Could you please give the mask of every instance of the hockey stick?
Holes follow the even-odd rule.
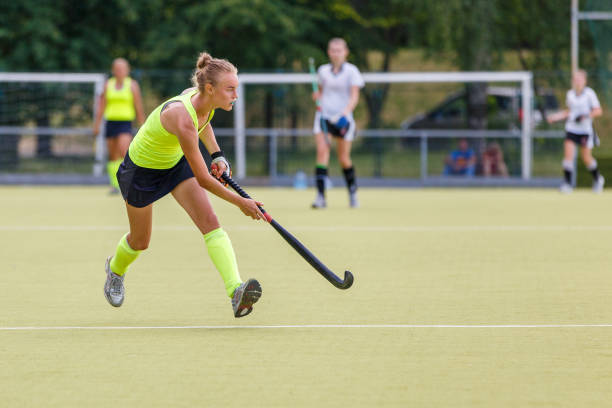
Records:
[[[319,97],[317,98],[316,103],[317,112],[319,113],[320,123],[321,129],[324,135],[325,140],[328,146],[332,144],[329,138],[326,120],[323,118],[322,113],[321,106]],[[311,56],[309,59],[309,70],[312,77],[312,88],[313,92],[318,93],[319,91],[318,80],[315,69],[314,59]]]
[[[344,280],[335,274],[328,268],[297,239],[277,222],[261,207],[259,207],[266,219],[283,238],[315,269],[334,286],[340,289],[348,289],[353,283],[354,278],[351,272],[347,270],[345,271]],[[221,178],[228,184],[242,197],[250,199],[251,197],[225,172]]]

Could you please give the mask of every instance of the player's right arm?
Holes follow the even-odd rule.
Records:
[[[313,91],[312,95],[313,101],[317,102],[318,101],[319,101],[322,95],[323,91],[323,86],[321,72],[322,66],[318,68],[316,76],[316,91]]]
[[[568,91],[568,96],[565,97],[565,105],[568,106],[567,108],[563,110],[558,112],[552,113],[551,114],[546,116],[546,121],[549,123],[558,122],[562,120],[566,120],[569,116],[569,107],[568,102],[569,93]]]
[[[360,86],[352,85],[350,88],[350,96],[349,101],[347,105],[344,109],[342,113],[344,117],[345,116],[348,115],[352,113],[356,107],[359,101]]]
[[[250,199],[244,198],[233,192],[227,189],[216,179],[210,175],[199,148],[197,132],[190,116],[184,106],[176,104],[176,106],[170,107],[163,112],[161,116],[161,122],[164,128],[169,132],[177,136],[184,154],[200,186],[227,201],[239,207],[244,214],[254,219],[266,219],[258,206],[263,206],[263,204]]]
[[[312,95],[313,101],[315,101],[315,102],[320,99],[323,91],[322,85],[319,82],[318,89],[315,93],[313,90]]]
[[[565,103],[567,108],[561,111],[553,113],[553,114],[547,116],[546,120],[550,124],[554,122],[565,120],[568,118],[570,113],[569,108],[569,99],[571,90],[569,91],[568,91],[566,95],[566,99]]]
[[[568,118],[569,114],[569,109],[566,109],[561,111],[553,113],[554,114],[547,115],[547,121],[549,124],[555,122],[565,120]]]

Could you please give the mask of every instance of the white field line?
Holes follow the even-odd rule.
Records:
[[[456,226],[359,226],[335,225],[337,226],[289,226],[285,228],[293,231],[336,232],[472,232],[561,232],[584,231],[612,231],[612,225],[546,225],[542,226],[534,225],[486,225],[478,226],[472,225]],[[50,231],[95,231],[127,231],[128,225],[30,225],[0,225],[0,232],[4,231],[8,232],[31,231],[39,232]],[[152,227],[154,230],[167,231],[195,231],[197,227],[189,225],[161,225]],[[261,231],[263,224],[248,226],[234,226],[228,225],[222,227],[227,230],[248,231]]]
[[[476,325],[448,324],[382,324],[378,325],[374,324],[370,325],[366,324],[322,324],[318,325],[246,325],[242,326],[234,325],[155,326],[26,326],[0,327],[0,331],[97,331],[120,330],[203,330],[236,329],[253,329],[257,330],[276,329],[423,329],[519,329],[580,328],[612,328],[612,324],[480,324]]]

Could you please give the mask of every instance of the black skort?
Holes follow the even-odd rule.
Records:
[[[105,128],[105,138],[115,138],[119,136],[119,134],[126,133],[132,134],[132,121],[112,121],[108,120],[110,121],[106,121]]]
[[[346,133],[349,130],[350,126],[350,122],[349,125],[343,128],[338,127],[333,123],[326,119],[321,118],[321,129],[327,129],[327,132],[333,136],[334,137],[343,139]]]
[[[565,139],[573,142],[577,145],[582,146],[587,146],[587,144],[589,136],[588,134],[578,134],[566,131],[566,135]]]
[[[176,165],[168,169],[153,169],[137,166],[130,158],[127,153],[117,173],[117,177],[122,195],[126,202],[132,206],[140,208],[145,207],[169,193],[182,182],[195,176],[194,175],[184,155]]]

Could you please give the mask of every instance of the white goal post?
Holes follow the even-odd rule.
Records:
[[[521,178],[527,180],[531,178],[532,145],[533,76],[531,72],[523,71],[511,71],[489,72],[484,71],[480,72],[418,72],[368,73],[362,74],[366,83],[444,83],[509,82],[521,84],[521,91],[522,111],[520,136],[521,140]],[[260,74],[239,74],[238,98],[234,107],[234,129],[236,156],[236,178],[245,178],[247,174],[246,163],[246,147],[245,98],[246,86],[252,84],[307,84],[312,82],[312,74],[303,74],[264,73]]]
[[[92,103],[94,118],[98,107],[99,96],[103,91],[106,78],[106,74],[96,73],[45,73],[23,72],[0,72],[0,83],[42,83],[89,84],[93,87],[92,98]],[[83,134],[87,135],[92,133],[91,127],[36,127],[14,126],[0,126],[0,137],[10,134],[32,135]],[[103,174],[105,149],[103,135],[104,129],[102,128],[100,132],[96,137],[95,146],[95,162],[93,170],[93,176],[100,176]]]

